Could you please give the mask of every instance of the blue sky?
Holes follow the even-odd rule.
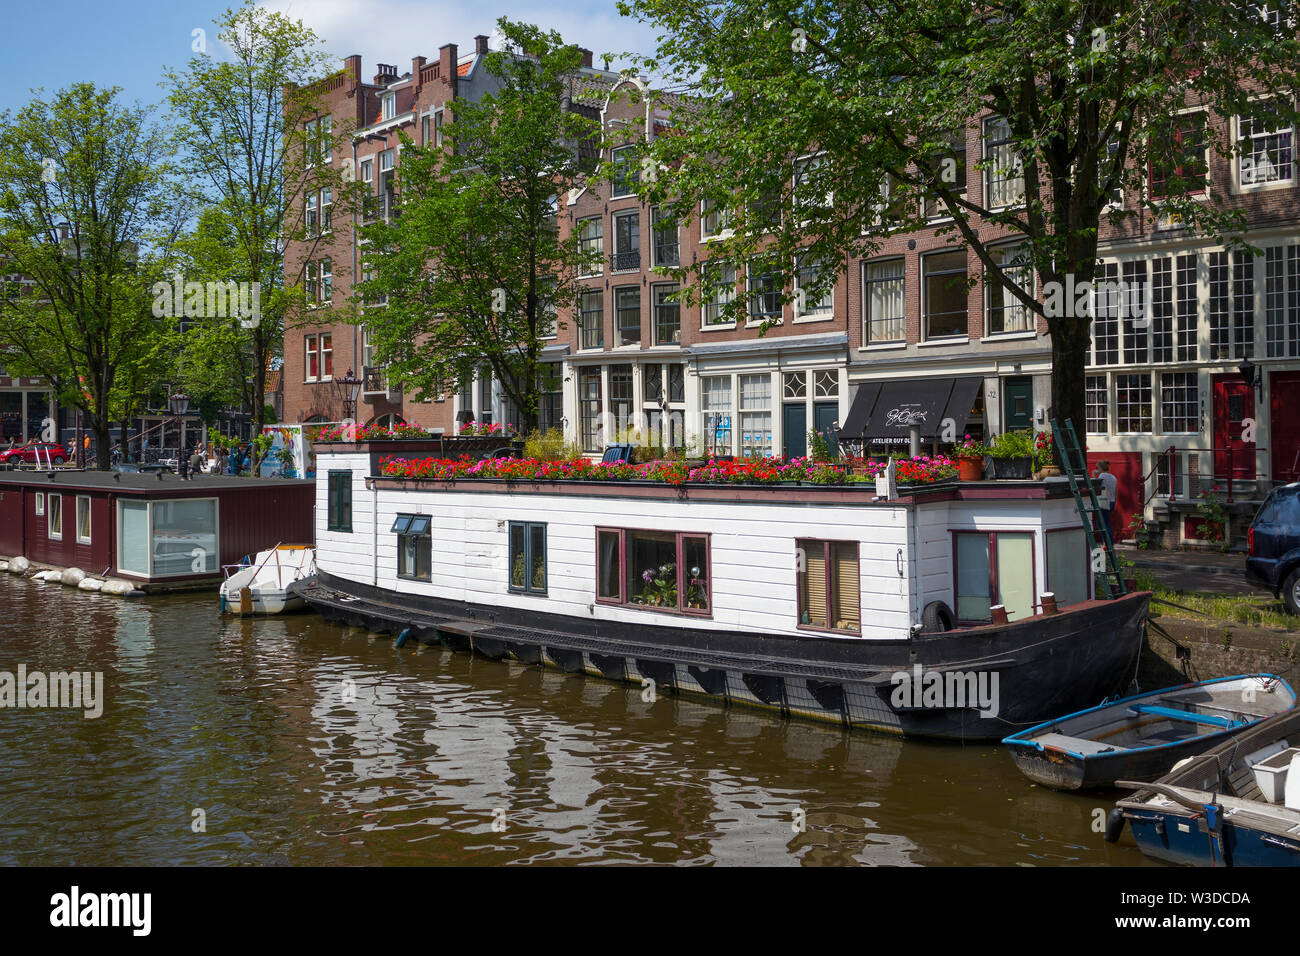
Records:
[[[165,66],[182,67],[191,55],[192,30],[203,29],[214,35],[212,20],[239,0],[43,0],[21,3],[6,2],[4,30],[0,34],[0,110],[14,110],[32,99],[31,88],[45,86],[47,94],[79,80],[123,88],[127,99],[152,103],[162,99],[158,81]],[[438,47],[451,41],[471,50],[475,33],[492,34],[497,18],[503,15],[559,30],[567,40],[595,50],[598,65],[600,53],[653,52],[654,35],[646,25],[619,17],[614,0],[572,0],[565,4],[532,0],[500,0],[485,7],[448,0],[264,0],[263,4],[307,22],[322,39],[325,49],[341,58],[352,53],[361,53],[365,77],[373,76],[376,62],[394,63],[405,73],[414,55],[436,58]]]

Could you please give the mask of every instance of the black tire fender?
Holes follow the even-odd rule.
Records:
[[[933,601],[924,608],[922,619],[922,633],[939,633],[953,630],[955,626],[955,617],[950,607],[944,601]]]

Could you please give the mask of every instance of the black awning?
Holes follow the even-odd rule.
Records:
[[[851,405],[844,424],[838,431],[838,437],[842,440],[859,440],[862,436],[881,389],[881,384],[877,382],[867,382],[859,385]]]
[[[907,444],[910,440],[910,427],[918,425],[923,441],[942,436],[944,419],[953,419],[957,438],[963,433],[974,400],[982,384],[982,377],[898,380],[860,385],[839,435],[841,440],[883,444]]]
[[[952,391],[942,417],[952,419],[955,424],[955,439],[960,441],[964,434],[975,400],[983,385],[983,378],[978,376],[954,378]]]

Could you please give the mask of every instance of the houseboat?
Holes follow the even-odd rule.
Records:
[[[491,469],[412,469],[406,456],[421,452],[418,442],[359,441],[317,443],[316,574],[293,586],[312,608],[334,621],[501,658],[641,684],[644,693],[687,693],[857,727],[945,739],[993,740],[1051,717],[1098,704],[1130,683],[1144,636],[1149,593],[1094,599],[1089,548],[1075,501],[1065,481],[942,482],[882,489],[872,484],[744,483],[717,465],[689,472],[683,465],[655,478],[628,465],[531,468],[522,462]]]
[[[91,574],[110,575],[135,582],[141,590],[150,591],[208,586],[222,579],[221,568],[283,541],[311,541],[314,490],[312,482],[201,475],[185,481],[174,475],[55,470],[46,472],[13,472],[0,474],[0,554],[58,567],[77,567]]]

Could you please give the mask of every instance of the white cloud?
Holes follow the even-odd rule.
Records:
[[[400,74],[409,71],[412,57],[421,55],[436,61],[439,46],[456,42],[462,55],[473,50],[475,34],[493,36],[492,45],[496,49],[496,20],[500,15],[560,32],[566,41],[595,51],[594,65],[601,66],[601,54],[613,54],[612,69],[625,64],[622,53],[650,54],[655,48],[654,32],[643,23],[619,15],[613,0],[589,0],[560,7],[552,3],[508,0],[489,12],[446,0],[267,0],[259,4],[305,22],[321,39],[327,51],[342,58],[355,53],[362,55],[363,77],[368,80],[374,75],[377,62],[397,65]]]

